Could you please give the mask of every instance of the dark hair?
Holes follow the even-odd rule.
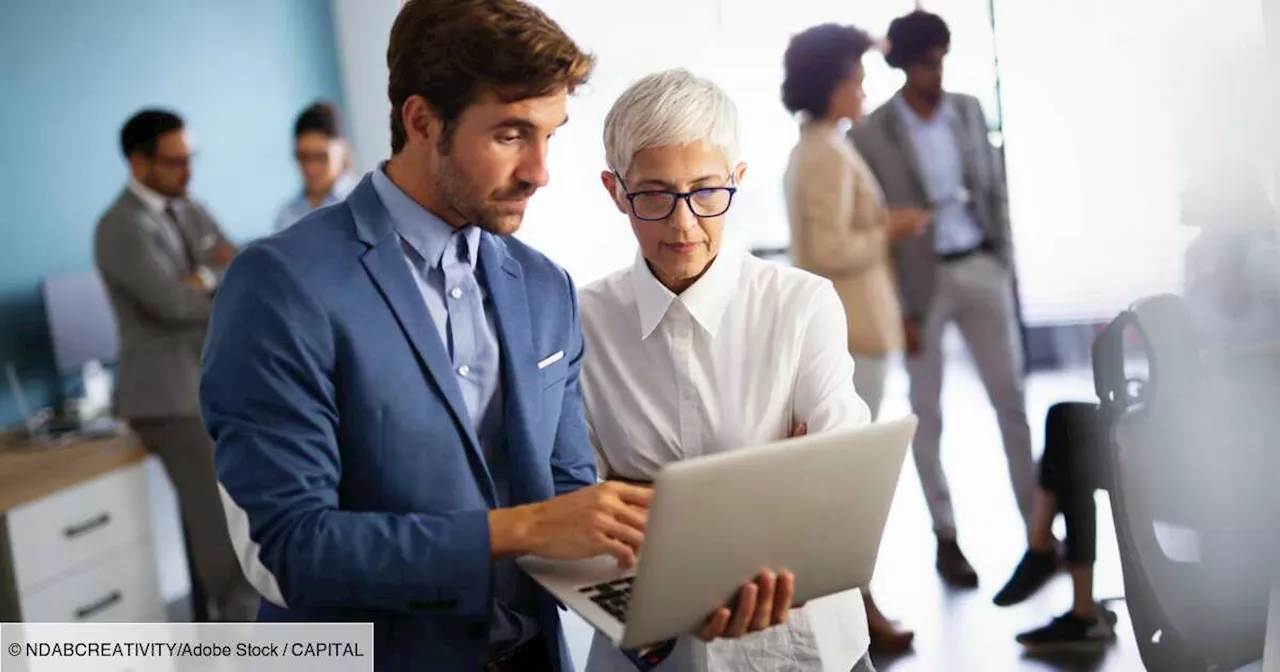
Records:
[[[949,28],[943,19],[936,15],[919,9],[904,16],[894,19],[890,24],[887,37],[891,47],[885,61],[892,67],[902,69],[917,62],[928,52],[937,48],[949,48],[951,37]]]
[[[327,102],[317,101],[306,108],[298,116],[294,125],[294,139],[308,133],[318,132],[330,139],[337,139],[341,137],[339,117],[336,107]]]
[[[781,88],[783,106],[792,114],[802,111],[816,118],[826,114],[832,92],[871,46],[872,40],[865,32],[855,27],[826,23],[806,30],[792,37],[784,56],[784,81]]]
[[[146,109],[137,113],[128,120],[123,127],[120,134],[121,149],[126,157],[131,157],[135,152],[149,157],[154,155],[158,138],[168,133],[183,129],[185,122],[176,114],[167,110],[155,109]]]
[[[518,0],[407,0],[392,26],[387,56],[391,110],[392,153],[398,153],[408,141],[401,114],[404,102],[413,95],[422,95],[445,122],[447,137],[449,125],[484,92],[492,92],[506,102],[546,95],[564,86],[571,92],[587,80],[594,65],[594,57],[583,52],[563,30],[541,10]]]

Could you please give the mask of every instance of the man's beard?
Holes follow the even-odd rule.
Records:
[[[187,183],[184,182],[172,187],[161,183],[153,178],[149,178],[142,181],[144,185],[163,196],[172,199],[182,199],[187,197]]]
[[[941,87],[929,87],[924,89],[919,93],[922,100],[930,105],[937,106],[941,101],[944,93]]]
[[[524,200],[530,197],[537,188],[522,181],[495,192],[484,194],[472,183],[458,165],[446,157],[436,178],[436,191],[446,207],[458,215],[469,225],[478,226],[481,230],[497,235],[509,235],[518,229],[523,217],[522,213],[503,213],[503,201]]]

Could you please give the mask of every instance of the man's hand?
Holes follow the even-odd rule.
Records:
[[[920,353],[922,346],[922,336],[920,324],[918,320],[910,319],[904,319],[904,326],[905,348],[907,357],[914,357]]]
[[[561,560],[580,560],[604,554],[612,555],[625,570],[634,567],[642,544],[652,492],[650,488],[612,481],[589,487],[539,503],[508,509],[490,511],[491,551],[495,557],[526,554]]]
[[[931,218],[931,213],[927,210],[916,208],[890,208],[889,213],[889,219],[887,229],[888,236],[892,240],[899,240],[918,236],[925,231]]]
[[[746,583],[739,589],[737,603],[732,613],[728,607],[722,607],[712,614],[697,635],[704,643],[719,638],[736,638],[787,622],[794,598],[795,576],[787,571],[777,574],[765,570],[754,582]]]
[[[194,289],[203,293],[208,293],[209,289],[204,280],[198,273],[192,273],[183,279],[183,283]]]
[[[220,242],[215,246],[211,252],[211,261],[216,266],[225,267],[230,265],[235,256],[236,251],[234,247],[225,242]]]

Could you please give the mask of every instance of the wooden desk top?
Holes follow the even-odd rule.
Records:
[[[94,478],[114,470],[142,461],[148,454],[135,435],[127,434],[119,437],[77,440],[64,445],[45,447],[7,447],[0,449],[0,512],[5,512],[63,489]]]

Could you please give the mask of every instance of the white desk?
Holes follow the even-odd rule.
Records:
[[[159,622],[167,619],[158,581],[147,471],[147,452],[132,435],[117,438],[79,441],[61,447],[6,449],[0,453],[0,617],[7,621],[73,622]]]

